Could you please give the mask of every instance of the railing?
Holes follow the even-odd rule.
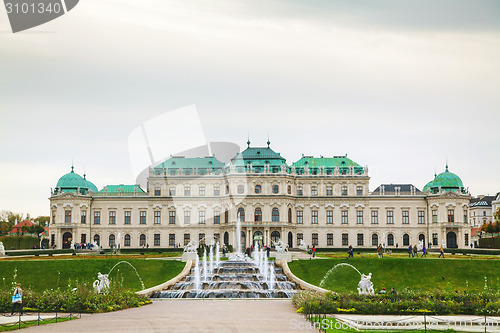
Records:
[[[16,320],[12,322],[4,324],[0,324],[0,328],[6,327],[7,330],[14,329],[14,326],[21,330],[21,325],[24,324],[30,326],[34,326],[34,325],[38,326],[44,322],[49,322],[55,320],[56,324],[60,319],[69,319],[69,320],[81,318],[81,313],[75,314],[71,313],[61,316],[61,314],[57,312],[52,317],[42,316],[43,314],[40,312],[34,313],[30,316],[36,315],[36,319],[27,320],[23,320],[23,316],[25,318],[30,315],[25,311],[22,315],[19,313]],[[8,315],[2,315],[6,317]]]

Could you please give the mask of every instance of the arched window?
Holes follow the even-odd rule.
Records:
[[[277,209],[276,207],[272,209],[272,222],[279,222],[279,212],[278,207]]]
[[[403,237],[403,246],[409,246],[410,243],[409,236],[408,234],[404,234]]]
[[[243,194],[244,192],[244,186],[242,185],[238,185],[237,190],[238,194]]]
[[[255,211],[254,217],[254,221],[257,222],[262,221],[262,212],[261,208],[256,208]]]
[[[261,193],[262,189],[261,190],[261,185],[256,185],[255,188],[255,193],[257,194]]]
[[[394,246],[394,238],[393,234],[389,234],[387,237],[387,245],[390,246]]]
[[[377,246],[379,245],[378,240],[378,234],[373,234],[372,237],[372,246]]]
[[[131,238],[129,234],[126,234],[124,237],[124,246],[126,246],[126,247],[131,245]]]
[[[288,187],[287,191],[289,195],[293,192],[292,191],[291,185],[288,185]]]
[[[271,234],[271,238],[272,242],[278,242],[280,239],[280,235],[279,231],[273,231]]]
[[[113,234],[112,233],[109,237],[109,247],[113,247],[115,244],[115,235]]]
[[[227,231],[224,233],[224,243],[225,245],[229,245],[229,235]]]
[[[272,193],[274,194],[278,194],[279,192],[279,186],[277,185],[273,185],[272,188]]]
[[[96,244],[96,245],[100,246],[100,237],[97,233],[95,236],[94,234],[94,241]]]
[[[141,234],[140,236],[140,240],[139,245],[142,246],[146,246],[146,236],[145,234]]]
[[[238,207],[237,216],[238,220],[242,221],[240,222],[245,222],[245,213],[244,209],[240,207],[239,209]]]
[[[288,210],[288,223],[292,223],[292,211],[290,207]]]

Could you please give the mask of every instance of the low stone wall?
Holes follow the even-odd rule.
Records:
[[[279,260],[281,261],[276,261],[276,264],[281,267],[282,267],[284,273],[290,281],[296,283],[298,287],[305,290],[309,290],[321,293],[326,293],[332,291],[325,289],[321,288],[306,282],[300,279],[293,274],[290,269],[287,262],[284,260]]]
[[[194,262],[190,260],[188,261],[187,261],[185,266],[181,273],[176,276],[170,280],[159,285],[146,289],[137,292],[137,294],[150,297],[153,293],[163,290],[164,290],[178,282],[182,280],[190,273],[193,263]]]

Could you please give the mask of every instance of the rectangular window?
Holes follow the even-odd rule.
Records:
[[[327,246],[333,246],[333,235],[332,233],[328,233],[327,236]]]
[[[312,233],[312,245],[314,246],[318,246],[318,233]]]
[[[157,196],[161,196],[161,188],[159,187],[155,187],[154,190],[154,195]]]
[[[161,211],[155,211],[154,214],[154,224],[160,224],[161,222]]]
[[[311,196],[318,196],[318,192],[317,185],[316,187],[315,185],[311,187]]]
[[[403,210],[402,213],[402,224],[409,224],[409,211],[405,210]]]
[[[432,221],[433,223],[437,223],[438,221],[438,211],[436,210],[432,210]]]
[[[393,224],[394,222],[394,215],[392,210],[388,210],[390,211],[387,211],[387,224]]]
[[[448,212],[448,222],[454,222],[454,209],[449,209]]]
[[[341,189],[341,195],[343,196],[347,196],[348,194],[348,187],[346,186],[342,186]]]
[[[225,223],[228,223],[229,219],[229,214],[228,210],[225,210],[224,215]]]
[[[363,187],[361,186],[357,186],[356,190],[357,196],[362,196],[363,194]]]
[[[81,222],[82,224],[86,224],[86,216],[87,218],[86,210],[82,210],[81,213]]]
[[[56,222],[56,211],[53,211],[52,214],[52,224],[55,224]]]
[[[342,236],[342,246],[348,246],[349,244],[348,235],[347,233],[343,233]]]
[[[184,189],[184,196],[190,196],[190,186],[185,186]]]
[[[357,234],[357,246],[364,246],[364,235],[362,234]]]
[[[465,246],[469,246],[469,234],[467,233],[465,233],[464,237],[465,235]]]
[[[154,246],[160,246],[160,234],[154,234]]]
[[[297,196],[302,196],[303,194],[303,190],[302,186],[297,186]]]
[[[327,212],[327,224],[333,224],[333,211],[329,210]]]
[[[110,211],[109,214],[109,224],[116,224],[116,211]]]
[[[175,234],[169,234],[169,246],[171,247],[175,247],[176,245],[175,238]]]
[[[363,224],[363,211],[359,210],[357,212],[357,224]]]
[[[214,211],[214,224],[220,224],[220,211]]]
[[[205,235],[204,233],[200,233],[199,236],[199,244],[201,245],[205,245]]]
[[[71,217],[72,211],[70,210],[65,210],[65,223],[71,223]]]
[[[313,210],[311,213],[311,223],[314,224],[318,224],[318,212],[317,210]]]
[[[301,233],[297,233],[297,244],[300,245],[302,243],[303,239],[303,234]]]
[[[218,186],[214,187],[214,196],[220,196],[220,188],[221,187]]]
[[[125,235],[124,242],[124,246],[130,247],[131,245],[131,240],[130,235],[126,234],[128,235]]]
[[[131,224],[131,211],[125,211],[124,214],[124,224]]]
[[[467,210],[464,210],[464,216],[463,214],[464,218],[464,223],[468,223],[468,214]]]
[[[421,210],[419,210],[418,213],[418,224],[425,224],[425,211]]]
[[[184,224],[190,224],[190,211],[185,211],[184,214]]]
[[[435,246],[439,245],[438,244],[438,235],[437,233],[433,233],[432,236],[432,244]]]
[[[376,210],[372,210],[371,213],[371,223],[374,224],[378,224],[378,211]]]
[[[176,194],[176,188],[174,186],[170,186],[172,187],[169,187],[169,196],[175,196]]]
[[[215,242],[216,242],[220,240],[220,234],[218,233],[214,233],[214,238]]]
[[[205,188],[204,186],[200,186],[199,189],[199,196],[205,196]]]
[[[297,212],[297,224],[303,224],[303,211],[299,210]]]
[[[100,224],[100,211],[94,211],[94,224]]]
[[[146,211],[140,211],[140,224],[146,224]]]
[[[341,213],[341,220],[342,224],[348,224],[348,212],[347,210],[343,210]]]
[[[332,196],[333,194],[333,187],[331,186],[327,186],[326,189],[326,195],[328,196]]]
[[[184,234],[184,245],[187,245],[190,241],[190,234]]]
[[[205,224],[205,211],[199,211],[199,224]]]
[[[176,211],[169,211],[169,224],[175,224],[176,222]]]

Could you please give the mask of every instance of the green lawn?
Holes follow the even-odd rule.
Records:
[[[305,281],[318,286],[327,272],[337,264],[346,263],[353,265],[362,273],[367,274],[371,272],[375,291],[379,291],[383,286],[389,291],[393,286],[397,291],[406,288],[416,291],[448,290],[483,290],[485,285],[485,276],[488,288],[498,289],[500,285],[500,260],[468,259],[425,259],[391,258],[386,256],[382,259],[376,258],[354,258],[348,259],[342,258],[330,259],[300,260],[289,263],[290,268],[294,274]],[[356,291],[360,276],[352,267],[340,266],[333,270],[322,287],[338,292]]]
[[[0,289],[10,289],[13,281],[22,283],[22,288],[37,290],[54,289],[59,287],[65,288],[69,285],[74,286],[77,282],[92,282],[97,279],[97,273],[107,274],[115,264],[123,260],[115,258],[111,259],[59,259],[0,261]],[[186,264],[178,261],[167,260],[122,259],[133,265],[142,279],[146,288],[160,284],[172,278],[181,272]],[[135,290],[141,290],[141,284],[133,268],[126,264],[120,264],[111,272],[110,279],[121,278],[125,286]],[[17,277],[13,277],[17,268]]]

